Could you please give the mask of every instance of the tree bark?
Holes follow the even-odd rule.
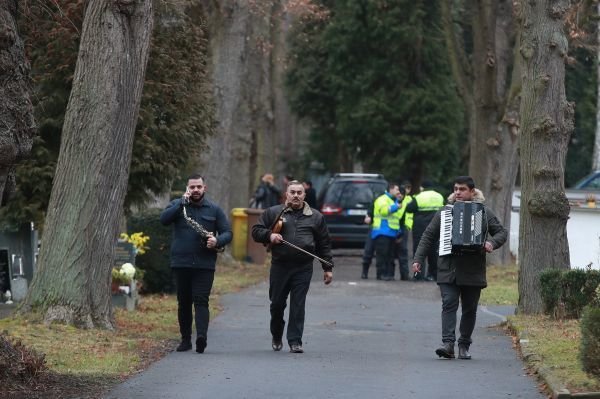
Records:
[[[30,98],[31,86],[30,88],[29,64],[25,57],[23,42],[18,33],[16,20],[17,16],[18,4],[17,0],[0,0],[0,205],[4,204],[15,188],[15,166],[18,161],[29,155],[32,146],[35,127],[32,104]]]
[[[570,4],[569,0],[538,0],[521,2],[520,24],[521,28],[520,49],[523,67],[521,112],[522,134],[520,145],[521,165],[521,196],[519,246],[520,272],[519,277],[519,312],[530,314],[542,313],[543,307],[540,292],[539,276],[542,271],[551,268],[569,269],[569,253],[566,226],[570,209],[564,190],[564,172],[566,153],[573,126],[574,104],[567,102],[565,91],[565,62],[568,51],[568,42],[565,32],[565,16]]]
[[[451,2],[441,2],[445,33],[453,74],[457,83],[457,89],[464,102],[468,120],[469,132],[469,173],[486,196],[486,202],[496,213],[502,224],[509,230],[512,193],[517,172],[518,121],[519,97],[519,76],[514,72],[517,68],[514,63],[514,27],[512,14],[513,10],[512,2],[508,0],[497,0],[475,1],[467,1],[466,7],[471,13],[471,37],[473,45],[472,55],[469,62],[464,43],[459,38],[463,38],[463,32],[456,32]],[[509,246],[504,246],[488,258],[488,263],[506,264],[511,262]]]
[[[216,106],[217,134],[207,140],[209,150],[200,156],[197,168],[207,179],[208,195],[225,209],[248,206],[248,197],[255,189],[261,175],[268,172],[273,173],[279,178],[288,172],[288,162],[298,157],[298,144],[302,135],[298,124],[291,114],[283,90],[283,78],[287,48],[285,37],[291,19],[282,6],[283,0],[252,2],[241,0],[224,0],[219,2],[203,0],[202,4],[209,21],[209,42],[210,68]]]
[[[596,124],[595,137],[593,151],[592,171],[600,170],[600,47],[596,49],[597,55],[597,60],[596,71],[598,80],[597,81],[597,103]],[[600,42],[600,20],[597,24],[597,38],[599,44]],[[600,1],[597,6],[597,12],[600,17]]]
[[[61,145],[39,258],[38,267],[22,310],[33,309],[43,313],[47,322],[58,320],[86,328],[114,328],[110,298],[111,271],[127,185],[135,126],[137,121],[152,28],[152,0],[90,0],[86,7],[78,57],[71,94],[66,112]]]

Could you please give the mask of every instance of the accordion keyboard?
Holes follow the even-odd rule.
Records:
[[[439,256],[442,256],[451,254],[452,248],[452,222],[453,218],[452,211],[453,208],[452,205],[447,205],[441,210],[440,229],[439,252]]]

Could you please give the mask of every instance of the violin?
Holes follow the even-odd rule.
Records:
[[[273,223],[270,229],[273,234],[280,234],[283,227],[283,215],[290,207],[286,204]],[[333,267],[332,263],[321,258],[316,255],[309,252],[283,239],[282,238],[281,243],[285,244],[293,248],[313,257],[321,262],[326,264]],[[267,251],[269,251],[273,243],[269,243],[267,247]]]

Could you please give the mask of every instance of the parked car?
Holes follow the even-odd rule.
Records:
[[[600,170],[597,170],[586,176],[577,182],[573,187],[574,189],[589,190],[600,190]]]
[[[364,219],[376,198],[385,192],[388,184],[382,174],[350,173],[337,173],[326,183],[320,192],[317,201],[320,212],[325,216],[332,242],[334,247],[363,247],[369,229],[368,225],[364,224]]]

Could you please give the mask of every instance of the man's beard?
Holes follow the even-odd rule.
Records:
[[[201,194],[197,199],[192,195],[191,197],[190,195],[190,199],[191,201],[196,203],[201,201],[203,199],[204,195],[205,194]]]

